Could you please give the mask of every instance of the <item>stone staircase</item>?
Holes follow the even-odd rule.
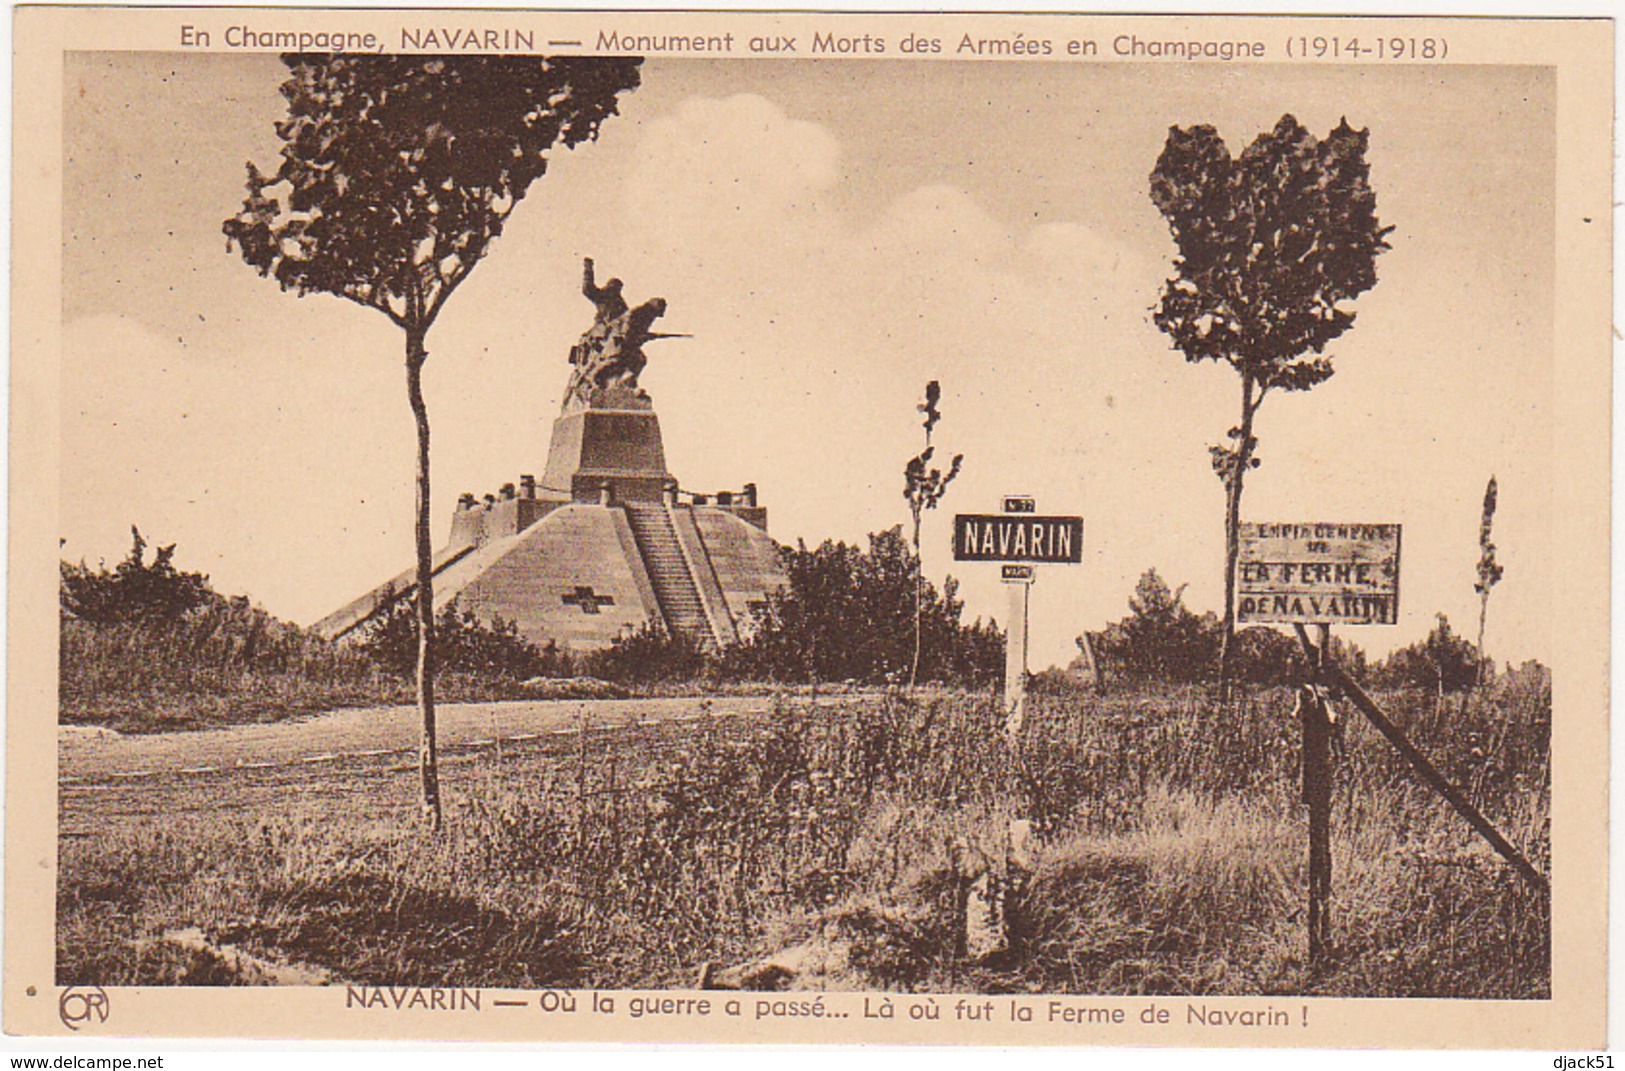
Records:
[[[683,553],[671,518],[665,506],[659,503],[627,502],[624,506],[629,523],[667,625],[672,631],[696,639],[702,650],[715,651],[717,643],[689,565]]]

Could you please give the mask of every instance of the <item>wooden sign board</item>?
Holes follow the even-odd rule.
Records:
[[[1030,583],[1034,578],[1035,571],[1034,566],[1027,564],[1006,564],[1002,566],[1001,581],[1008,583]]]
[[[1241,523],[1237,587],[1237,620],[1242,623],[1397,624],[1400,563],[1400,526],[1395,524],[1277,523]]]
[[[1082,550],[1082,518],[1073,516],[1005,515],[961,515],[955,517],[953,550],[955,561],[1031,562],[1044,563],[1080,563]]]

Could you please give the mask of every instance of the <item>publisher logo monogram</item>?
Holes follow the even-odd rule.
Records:
[[[81,1023],[101,1024],[105,1022],[109,1013],[109,998],[101,986],[91,987],[70,987],[64,990],[59,999],[59,1015],[63,1023],[71,1030],[78,1031]]]

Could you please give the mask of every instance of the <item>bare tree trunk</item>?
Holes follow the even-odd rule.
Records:
[[[1098,694],[1103,693],[1105,689],[1100,669],[1095,656],[1089,632],[1085,631],[1078,638],[1078,643],[1089,678],[1092,689]]]
[[[1487,614],[1488,591],[1481,593],[1481,603],[1477,639],[1475,647],[1475,663],[1474,692],[1481,688],[1483,681],[1485,660],[1484,655],[1484,638]]]
[[[427,356],[422,329],[408,330],[406,363],[409,399],[417,430],[416,508],[415,531],[416,553],[416,601],[418,632],[417,680],[419,709],[421,716],[420,767],[423,813],[432,831],[439,832],[443,819],[438,777],[434,694],[435,662],[435,631],[430,503],[430,432],[427,410],[422,391],[421,371]]]
[[[1219,670],[1221,701],[1228,701],[1235,620],[1235,589],[1237,562],[1239,555],[1239,510],[1242,486],[1239,470],[1230,474],[1226,482],[1225,551],[1225,587]]]
[[[1220,690],[1222,702],[1228,702],[1235,626],[1235,593],[1239,548],[1239,521],[1244,475],[1252,458],[1252,427],[1257,405],[1253,397],[1253,379],[1248,375],[1242,374],[1242,416],[1234,463],[1226,481],[1226,505],[1225,532],[1226,548],[1224,609],[1220,656]]]
[[[913,654],[909,678],[909,685],[911,689],[916,686],[922,649],[922,628],[923,568],[920,555],[920,536],[921,520],[919,507],[914,507],[912,511],[913,528],[914,570],[914,638]]]

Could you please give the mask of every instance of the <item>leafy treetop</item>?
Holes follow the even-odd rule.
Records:
[[[936,508],[948,486],[961,471],[963,454],[955,454],[948,471],[927,467],[934,456],[934,448],[931,444],[932,432],[942,416],[939,407],[941,392],[939,381],[933,380],[926,385],[925,401],[915,408],[924,415],[925,449],[906,463],[904,496],[909,503],[915,526],[915,543],[918,547],[918,531],[922,511]]]
[[[292,74],[282,87],[289,115],[275,125],[283,145],[281,166],[270,176],[248,164],[248,198],[222,229],[250,265],[296,293],[328,292],[380,310],[402,327],[426,330],[451,292],[479,260],[533,180],[544,174],[553,144],[572,147],[595,137],[602,121],[617,111],[616,95],[639,85],[639,58],[468,57],[372,56],[289,54],[282,58]]]
[[[1478,579],[1475,584],[1475,591],[1482,597],[1487,598],[1489,592],[1503,577],[1505,568],[1496,562],[1496,546],[1493,540],[1493,521],[1497,506],[1498,492],[1496,478],[1492,475],[1486,487],[1481,516],[1480,537],[1481,556],[1477,569]]]
[[[1374,261],[1392,228],[1379,227],[1365,156],[1369,132],[1353,130],[1344,119],[1323,141],[1315,138],[1289,114],[1234,158],[1212,126],[1173,127],[1151,178],[1151,197],[1168,222],[1179,250],[1176,277],[1168,281],[1153,319],[1190,361],[1224,360],[1262,389],[1307,390],[1332,375],[1331,361],[1318,355],[1355,321],[1347,303],[1376,284]]]

